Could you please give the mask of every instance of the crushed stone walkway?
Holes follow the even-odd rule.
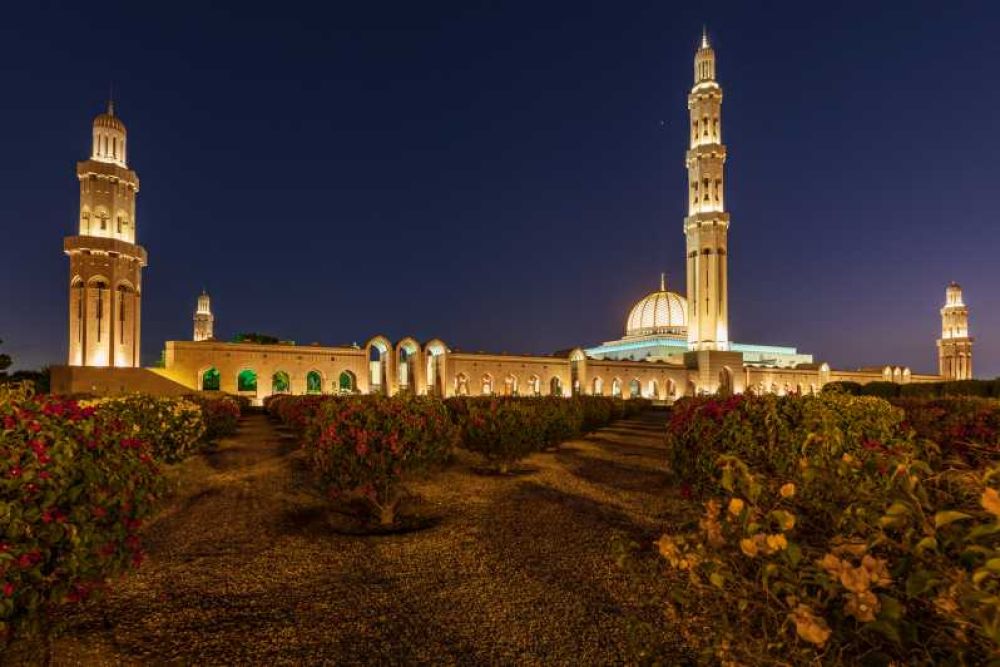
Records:
[[[440,518],[437,524],[420,532],[362,537],[333,533],[326,521],[323,502],[311,490],[294,440],[260,414],[245,417],[236,436],[222,441],[214,451],[188,460],[173,470],[179,486],[169,505],[144,531],[149,558],[140,570],[119,581],[108,595],[87,603],[67,617],[67,632],[55,643],[54,664],[563,664],[620,664],[635,661],[638,646],[654,645],[671,665],[691,662],[661,612],[668,584],[658,576],[653,543],[678,505],[676,489],[665,469],[662,433],[666,412],[653,410],[526,460],[528,472],[508,477],[478,475],[479,459],[461,451],[454,466],[410,485],[422,508]],[[636,577],[615,564],[621,544],[637,550],[654,576]]]

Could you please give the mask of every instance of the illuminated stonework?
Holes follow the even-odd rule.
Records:
[[[968,308],[963,302],[961,286],[952,281],[946,289],[946,301],[940,312],[942,320],[942,335],[938,342],[940,375],[950,380],[963,380],[972,378],[972,348],[974,339],[969,336],[968,317]]]
[[[687,98],[690,115],[690,146],[686,156],[689,185],[688,215],[684,221],[687,263],[688,339],[691,351],[710,350],[729,350],[728,313],[727,238],[730,219],[725,209],[724,190],[724,167],[727,150],[722,142],[721,123],[722,90],[716,80],[715,54],[704,33],[701,44],[696,54],[694,66],[694,85]]]
[[[199,341],[210,340],[214,338],[214,316],[211,310],[210,297],[204,289],[198,299],[196,311],[194,315],[194,324],[193,341]]]
[[[687,254],[687,299],[666,289],[666,282],[634,304],[626,317],[624,337],[595,347],[551,355],[517,355],[459,351],[436,339],[421,343],[409,336],[394,343],[380,334],[360,346],[229,343],[214,340],[214,319],[208,294],[201,294],[194,318],[194,341],[166,341],[163,368],[116,370],[62,367],[53,369],[53,391],[107,393],[134,391],[182,394],[195,390],[232,392],[259,402],[274,393],[317,394],[349,393],[454,395],[593,395],[646,398],[667,402],[686,396],[736,393],[813,394],[832,381],[912,383],[971,377],[971,340],[960,288],[952,283],[942,312],[941,375],[914,375],[909,368],[895,365],[837,371],[790,347],[745,344],[728,340],[727,239],[729,216],[725,210],[723,185],[726,150],[721,140],[721,89],[715,79],[715,54],[704,35],[695,58],[695,82],[688,99],[691,127],[687,164],[690,194],[684,226]],[[93,157],[78,167],[81,181],[81,235],[66,240],[72,268],[70,365],[100,366],[120,356],[138,365],[139,276],[146,252],[134,243],[134,198],[139,182],[125,164],[125,128],[110,109],[95,120]],[[134,286],[123,309],[108,304],[109,290]],[[126,326],[113,328],[121,316]]]
[[[94,118],[91,159],[77,163],[77,174],[80,186],[79,234],[64,239],[64,251],[70,257],[69,310],[69,366],[138,367],[140,363],[141,268],[147,263],[146,251],[135,243],[135,201],[139,186],[138,176],[126,166],[126,129],[109,101],[107,111]]]

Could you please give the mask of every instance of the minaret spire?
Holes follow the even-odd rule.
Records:
[[[660,291],[666,291],[666,276],[665,272],[661,272],[660,289]]]
[[[107,103],[107,114],[110,116],[114,116],[114,105],[113,86],[113,82],[109,84],[109,95]]]
[[[710,45],[707,34],[707,26],[703,23],[703,27],[701,43],[701,48],[704,49],[710,48]]]

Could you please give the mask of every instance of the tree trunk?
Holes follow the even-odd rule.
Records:
[[[395,510],[396,508],[394,503],[390,503],[379,507],[379,522],[381,527],[391,527],[395,522]]]

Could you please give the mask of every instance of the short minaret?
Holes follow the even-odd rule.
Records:
[[[694,85],[688,97],[690,116],[690,147],[686,154],[686,165],[689,177],[689,212],[684,221],[687,257],[688,331],[689,348],[694,351],[729,350],[727,264],[727,239],[730,219],[724,204],[724,169],[726,149],[721,140],[721,115],[722,91],[716,80],[715,53],[703,31],[700,47],[696,53],[694,67]]]
[[[91,159],[77,163],[77,174],[80,186],[79,234],[64,239],[64,250],[70,259],[69,332],[69,366],[136,367],[140,366],[140,341],[141,271],[148,261],[145,249],[136,244],[136,197],[140,184],[136,173],[128,168],[126,160],[126,127],[115,114],[113,102],[109,101],[106,111],[93,120]]]
[[[197,307],[194,316],[194,330],[193,341],[199,341],[210,340],[214,338],[213,328],[214,326],[214,316],[211,311],[210,297],[204,289],[198,298]]]
[[[949,380],[964,380],[972,378],[972,348],[974,339],[969,336],[968,317],[968,308],[963,302],[961,286],[951,281],[946,290],[946,302],[940,312],[942,319],[942,336],[937,342],[939,353],[939,374]]]

